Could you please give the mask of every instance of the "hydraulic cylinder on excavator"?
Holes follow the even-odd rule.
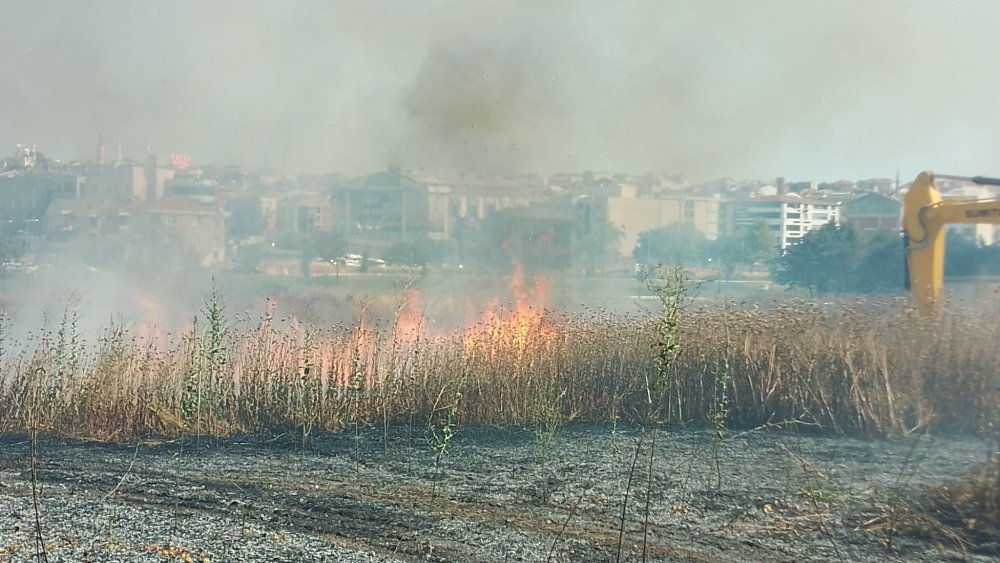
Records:
[[[904,197],[902,229],[903,228],[909,288],[921,313],[930,314],[937,310],[941,299],[941,290],[943,285],[946,225],[955,223],[974,224],[1000,224],[1000,199],[975,200],[946,200],[942,198],[936,184],[936,179],[945,179],[969,182],[974,184],[1000,186],[1000,178],[977,176],[970,177],[949,175],[936,175],[928,170],[919,173]]]

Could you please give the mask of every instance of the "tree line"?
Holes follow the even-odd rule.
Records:
[[[905,261],[903,240],[898,232],[882,231],[864,233],[849,225],[838,225],[830,223],[803,236],[799,242],[788,247],[783,255],[776,262],[773,275],[776,282],[808,290],[810,294],[849,293],[871,293],[901,291],[905,288]]]
[[[850,225],[829,224],[804,236],[800,243],[790,247],[777,263],[774,280],[787,285],[804,288],[814,294],[835,293],[871,293],[901,291],[905,290],[907,277],[904,239],[902,233],[881,231],[864,234]],[[946,238],[945,261],[945,275],[949,277],[1000,275],[1000,245],[993,245],[952,232]]]
[[[762,221],[735,233],[721,236],[714,240],[709,240],[691,224],[684,223],[674,224],[640,233],[633,257],[639,263],[648,265],[665,264],[685,266],[695,264],[705,267],[718,268],[723,279],[731,279],[738,267],[746,267],[753,271],[756,267],[769,265],[779,255],[776,237],[766,222]]]
[[[732,279],[738,270],[769,272],[777,283],[808,290],[811,294],[888,292],[904,290],[905,281],[903,240],[898,232],[861,232],[850,225],[829,224],[808,233],[782,253],[778,249],[776,234],[762,221],[733,233],[709,240],[691,224],[674,224],[640,233],[631,257],[635,262],[648,265],[666,264],[716,269],[722,279]],[[464,230],[451,241],[436,241],[421,237],[397,242],[384,251],[382,258],[391,264],[426,266],[448,262],[463,263],[472,267],[488,267],[508,264],[514,254],[526,267],[546,269],[576,268],[587,275],[621,267],[622,261],[616,250],[624,233],[610,223],[602,224],[579,236],[553,236],[549,230],[521,230],[522,226],[487,220],[475,230]],[[953,234],[947,238],[946,276],[1000,275],[1000,246],[988,245]],[[334,233],[315,233],[308,235],[292,234],[276,239],[272,248],[301,251],[304,258],[332,260],[350,250],[346,239]],[[243,257],[251,268],[263,255],[250,249]]]
[[[780,254],[775,235],[765,223],[761,222],[745,230],[710,241],[690,225],[674,225],[641,233],[633,256],[638,262],[680,265],[700,264],[717,266],[724,279],[730,279],[738,266],[767,268],[775,281],[787,286],[803,289],[814,295],[838,293],[874,293],[903,291],[906,287],[906,266],[904,240],[900,232],[886,231],[863,232],[850,225],[828,224],[805,235]],[[1000,245],[990,245],[953,233],[946,238],[945,275],[950,277],[1000,275]]]

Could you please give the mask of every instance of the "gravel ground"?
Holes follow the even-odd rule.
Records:
[[[983,544],[961,551],[956,544],[912,532],[888,536],[885,515],[903,499],[918,503],[924,485],[937,486],[959,477],[986,456],[986,443],[970,437],[870,441],[769,432],[735,435],[720,443],[704,432],[668,431],[657,434],[651,488],[648,468],[650,435],[646,435],[629,485],[639,432],[575,425],[551,435],[522,430],[458,428],[447,456],[437,465],[420,429],[380,431],[311,436],[304,448],[300,436],[287,435],[160,442],[116,446],[45,439],[37,443],[37,497],[47,561],[615,561],[621,543],[622,561],[685,561],[993,561],[1000,553],[1000,545]],[[36,561],[29,443],[24,436],[0,436],[0,561]],[[620,519],[626,489],[630,493],[623,534]],[[643,549],[646,493],[650,506]]]

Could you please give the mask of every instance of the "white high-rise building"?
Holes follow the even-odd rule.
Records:
[[[761,221],[765,222],[775,235],[779,248],[783,250],[800,239],[808,232],[831,222],[840,223],[840,202],[835,199],[804,197],[794,193],[760,197],[732,202],[731,221],[735,231],[750,227]]]

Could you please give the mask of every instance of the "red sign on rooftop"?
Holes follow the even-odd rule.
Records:
[[[186,154],[176,153],[172,153],[170,156],[170,162],[173,167],[178,170],[185,170],[191,166],[192,159],[190,155]]]

